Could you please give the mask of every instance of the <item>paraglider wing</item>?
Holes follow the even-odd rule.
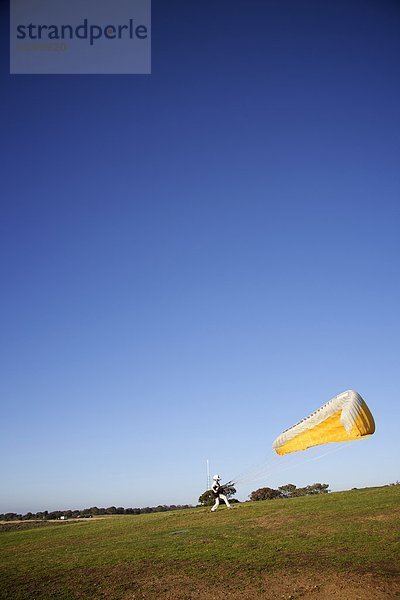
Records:
[[[273,449],[280,455],[307,449],[313,446],[334,442],[348,441],[373,434],[375,430],[374,419],[363,398],[354,390],[348,390],[334,397],[312,414],[278,436],[273,443]]]

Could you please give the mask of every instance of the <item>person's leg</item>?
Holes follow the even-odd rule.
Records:
[[[219,497],[217,496],[215,500],[215,502],[211,510],[211,512],[212,512],[216,511],[219,505]]]
[[[228,508],[231,508],[231,506],[228,501],[227,497],[224,494],[220,494],[220,498],[224,501]]]

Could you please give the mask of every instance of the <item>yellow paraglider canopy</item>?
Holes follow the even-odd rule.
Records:
[[[348,390],[334,397],[315,412],[278,436],[273,443],[273,449],[280,455],[306,449],[310,447],[327,443],[348,441],[373,434],[375,430],[375,425],[373,417],[363,398],[355,390]]]

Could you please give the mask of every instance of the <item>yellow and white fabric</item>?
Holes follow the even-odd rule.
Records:
[[[280,455],[306,449],[310,447],[331,442],[340,442],[353,440],[373,434],[375,430],[375,425],[373,417],[363,398],[355,390],[347,390],[333,398],[309,416],[280,434],[273,443],[273,449]]]

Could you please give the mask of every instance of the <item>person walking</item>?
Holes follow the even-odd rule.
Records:
[[[211,512],[215,512],[220,504],[220,500],[223,500],[229,509],[232,508],[228,501],[227,496],[223,493],[224,491],[223,486],[220,485],[221,477],[218,475],[213,475],[213,483],[211,488],[213,495],[215,499],[215,503],[211,509]]]

